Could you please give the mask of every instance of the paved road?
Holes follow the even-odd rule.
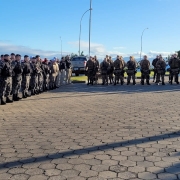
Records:
[[[36,96],[11,104],[4,106],[0,106],[0,180],[95,180],[148,179],[161,179],[163,180],[180,179],[180,86],[173,85],[159,86],[152,85],[150,86],[103,86],[88,86],[84,84],[73,84],[59,89]]]

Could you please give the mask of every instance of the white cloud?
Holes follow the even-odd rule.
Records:
[[[121,49],[126,49],[126,47],[120,47],[122,46],[118,47],[114,47],[112,48],[116,50]]]
[[[34,49],[26,46],[14,45],[7,42],[0,42],[0,54],[11,54],[9,53],[21,54],[22,56],[26,54],[29,55],[39,55],[43,58],[45,57],[49,58],[56,57],[61,57],[61,54],[60,52],[56,51],[47,51],[39,49]],[[62,54],[65,55],[70,54],[69,52],[63,52]]]

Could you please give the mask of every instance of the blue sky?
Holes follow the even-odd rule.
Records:
[[[139,57],[140,47],[140,39],[142,31],[147,27],[150,28],[144,32],[143,41],[143,53],[151,57],[152,57],[160,53],[165,56],[177,50],[180,50],[179,41],[180,43],[180,26],[179,22],[180,12],[180,0],[92,0],[92,21],[91,44],[91,55],[96,55],[102,58],[106,53],[115,56],[118,54],[125,56],[134,55],[135,57]],[[63,54],[78,53],[79,24],[82,14],[89,9],[90,0],[0,0],[1,7],[0,12],[0,20],[1,24],[0,33],[0,54],[12,52],[31,55],[35,54],[39,54],[44,57],[60,56],[61,43],[60,42],[60,35],[62,38],[62,44]],[[81,50],[83,50],[85,54],[88,54],[89,26],[89,11],[84,17],[82,23]]]

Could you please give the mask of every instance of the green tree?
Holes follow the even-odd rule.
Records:
[[[180,50],[175,52],[178,53],[178,57],[180,58]]]

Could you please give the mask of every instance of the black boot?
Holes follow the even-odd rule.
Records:
[[[162,81],[162,85],[165,85],[164,81],[163,83]]]
[[[136,81],[133,81],[133,85],[136,85]]]
[[[31,94],[32,96],[36,94],[35,93],[34,90],[31,90]]]
[[[7,95],[6,99],[6,103],[13,103],[13,99],[12,101]]]
[[[116,84],[116,82],[114,82],[114,87]]]
[[[124,83],[124,81],[121,81],[121,85],[125,84]]]
[[[2,95],[1,100],[1,105],[5,105],[6,103],[5,99]]]
[[[22,98],[27,98],[25,92],[22,92]]]
[[[17,94],[13,94],[13,99],[12,97],[13,101],[19,101],[18,97],[17,99]]]
[[[141,81],[141,85],[144,85],[144,81]]]
[[[147,80],[147,85],[151,85],[149,82],[149,80]]]
[[[130,83],[130,81],[127,81],[127,85],[131,84]]]

